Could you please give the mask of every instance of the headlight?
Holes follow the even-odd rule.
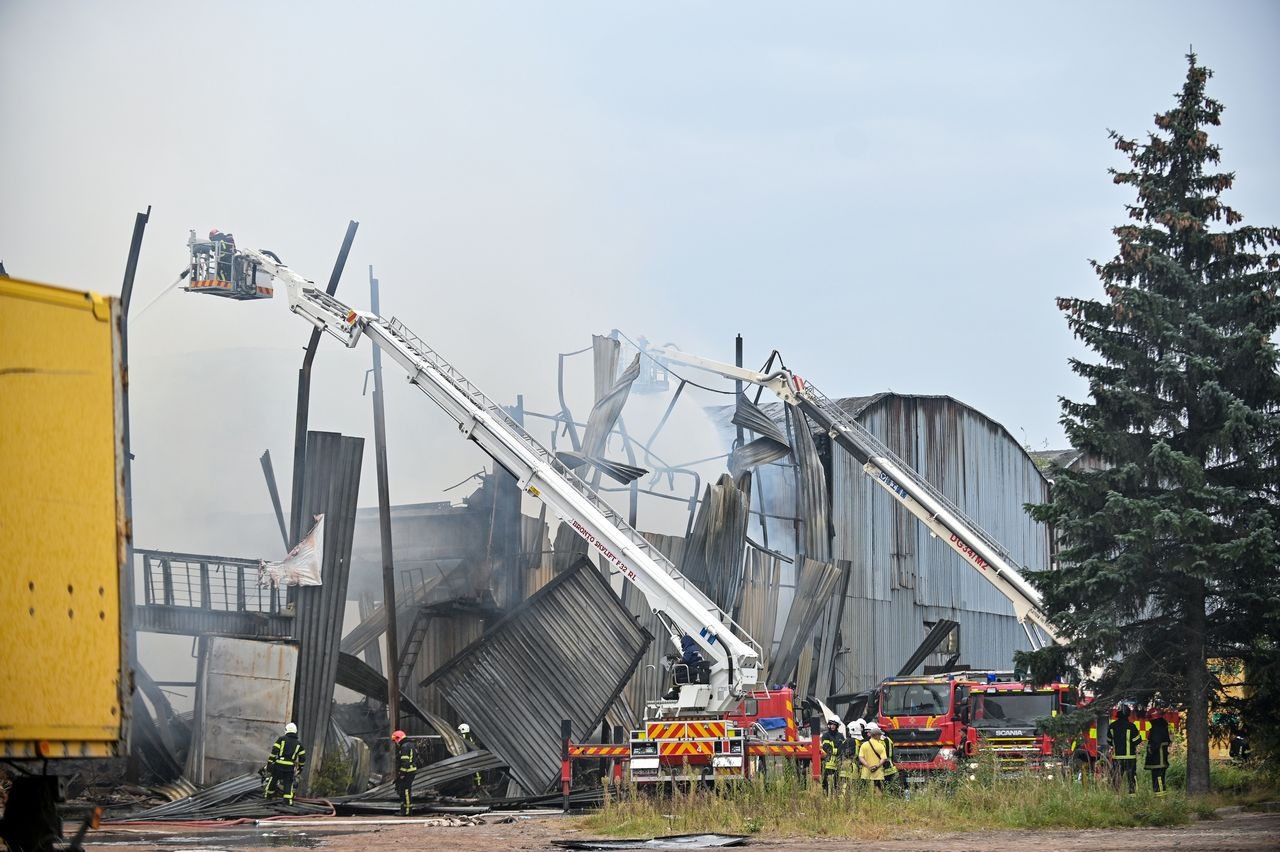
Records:
[[[938,757],[944,760],[953,760],[956,756],[956,750],[953,748],[941,748],[938,753]]]

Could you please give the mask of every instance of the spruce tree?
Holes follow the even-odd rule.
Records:
[[[1190,54],[1186,79],[1172,109],[1155,116],[1155,129],[1140,141],[1109,133],[1130,164],[1124,170],[1110,169],[1115,183],[1134,188],[1137,202],[1126,205],[1128,221],[1113,229],[1119,248],[1111,261],[1091,261],[1106,300],[1059,298],[1070,330],[1098,356],[1096,361],[1070,359],[1071,369],[1087,380],[1090,402],[1062,400],[1062,423],[1073,446],[1098,463],[1097,469],[1054,469],[1051,503],[1028,507],[1035,519],[1052,524],[1060,546],[1056,567],[1029,575],[1044,595],[1044,609],[1068,639],[1067,651],[1085,671],[1103,672],[1093,681],[1103,706],[1127,698],[1175,703],[1186,710],[1188,792],[1201,794],[1209,789],[1208,712],[1215,685],[1209,661],[1228,657],[1259,670],[1276,664],[1274,637],[1280,630],[1280,389],[1275,335],[1279,324],[1280,228],[1241,226],[1242,216],[1221,199],[1235,175],[1218,170],[1220,151],[1208,138],[1224,107],[1205,93],[1211,73]]]

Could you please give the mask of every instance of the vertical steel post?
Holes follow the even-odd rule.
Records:
[[[568,719],[563,719],[561,729],[561,747],[562,752],[561,767],[562,801],[562,809],[566,814],[569,809],[569,802],[571,779],[572,775],[569,748],[572,735],[572,722]]]
[[[385,425],[385,415],[381,361],[381,348],[372,346],[374,384],[373,401],[375,449],[384,595],[384,610],[386,614],[387,676],[389,734],[399,728],[399,713],[400,681],[396,608],[394,561],[389,496],[389,485]],[[369,275],[371,312],[380,315],[379,282],[373,275],[373,267],[369,266]],[[395,753],[392,749],[390,756],[394,765]]]

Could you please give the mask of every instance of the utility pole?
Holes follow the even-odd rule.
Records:
[[[399,728],[399,713],[400,681],[394,571],[385,426],[385,414],[381,362],[381,347],[372,346],[374,385],[373,399],[375,450],[384,593],[384,610],[386,614],[387,679],[389,735]],[[380,316],[379,283],[370,264],[369,271],[371,312]],[[395,753],[394,749],[389,753],[394,771]]]

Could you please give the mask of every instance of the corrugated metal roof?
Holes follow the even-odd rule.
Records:
[[[548,790],[558,776],[560,757],[560,720],[570,719],[578,736],[596,727],[653,639],[642,629],[590,563],[582,559],[493,627],[477,642],[423,681],[423,685],[437,684],[446,700],[467,720],[483,745],[506,760],[514,780],[529,794]]]
[[[1008,601],[956,554],[867,477],[861,466],[837,446],[832,451],[831,492],[832,558],[849,561],[848,583],[837,624],[824,627],[822,662],[830,669],[814,672],[819,694],[867,689],[898,668],[928,631],[924,623],[947,617],[958,621],[963,663],[1005,668],[1014,650],[1030,647]],[[950,397],[918,397],[884,393],[836,401],[1010,551],[1020,564],[1040,567],[1048,565],[1049,531],[1026,515],[1022,504],[1045,501],[1049,485],[1027,453],[1000,424]],[[788,467],[772,465],[758,469],[755,505],[770,513],[784,516],[795,511],[795,479]],[[797,545],[787,522],[778,518],[768,524],[769,546],[793,554]],[[786,570],[779,577],[780,610],[806,605],[798,593],[792,605]],[[729,435],[732,409],[725,407],[711,413]],[[763,406],[776,421],[782,416],[781,404]]]

